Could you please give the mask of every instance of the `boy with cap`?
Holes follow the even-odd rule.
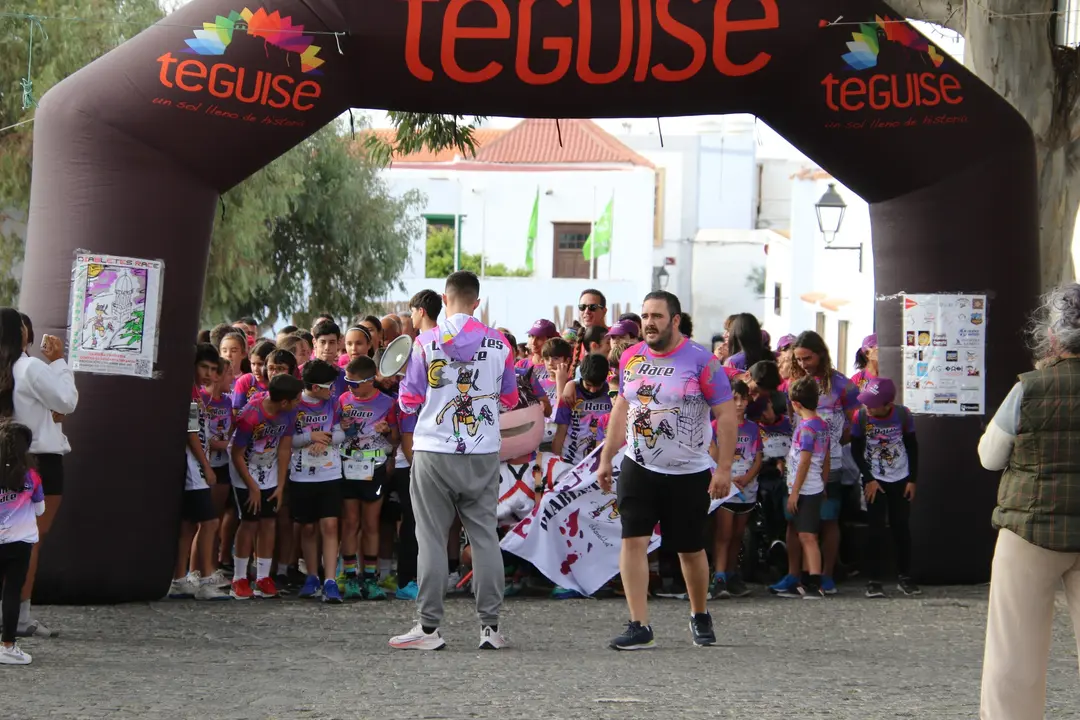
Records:
[[[864,339],[860,348],[856,354],[856,363],[857,372],[851,377],[852,381],[860,390],[864,388],[870,380],[877,377],[879,372],[878,355],[878,343],[876,334],[871,334]]]
[[[910,579],[910,503],[915,497],[918,451],[912,414],[905,406],[895,404],[896,389],[893,382],[886,378],[870,378],[857,398],[864,407],[857,411],[851,431],[852,455],[861,472],[870,525],[870,567],[866,598],[885,598],[881,581],[887,548],[886,517],[892,534],[899,590],[906,595],[920,595],[922,590]]]

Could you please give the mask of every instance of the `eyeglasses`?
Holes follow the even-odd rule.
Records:
[[[322,389],[328,389],[326,390],[333,389],[334,383],[330,382],[331,383],[317,383],[312,386]]]
[[[362,384],[368,383],[374,381],[374,377],[358,380],[352,380],[348,378],[345,378],[345,382],[348,386],[352,387],[356,387]]]
[[[619,395],[619,391],[617,390],[609,390],[608,394],[609,398],[613,399],[617,397]]]
[[[578,308],[580,312],[591,311],[593,312],[605,309],[605,306],[600,304],[579,304]]]

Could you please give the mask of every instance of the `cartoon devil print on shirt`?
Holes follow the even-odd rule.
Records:
[[[891,444],[886,438],[877,443],[870,443],[868,449],[869,460],[872,467],[876,469],[879,474],[884,474],[891,470],[895,462],[900,456],[900,451]]]
[[[653,425],[654,417],[669,413],[679,414],[677,408],[663,409],[654,409],[649,406],[655,402],[659,386],[643,382],[635,392],[641,406],[634,410],[633,425],[635,452],[638,448],[638,440],[643,439],[648,449],[654,449],[660,436],[664,436],[671,440],[675,436],[674,431],[667,419],[661,419],[655,429]]]
[[[475,384],[479,374],[479,370],[474,371],[465,366],[458,370],[456,385],[459,394],[450,400],[440,411],[436,417],[436,423],[441,425],[447,412],[452,410],[451,420],[453,428],[454,438],[457,442],[456,452],[464,454],[465,446],[461,431],[463,426],[470,437],[475,437],[482,423],[494,424],[494,418],[487,406],[482,406],[478,413],[474,406],[473,401],[496,398],[497,394],[469,395],[470,391],[479,389]]]

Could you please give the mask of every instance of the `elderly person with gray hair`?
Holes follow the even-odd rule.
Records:
[[[1003,470],[992,522],[999,532],[993,561],[982,680],[981,720],[1032,720],[1044,718],[1047,670],[1056,594],[1063,586],[1075,630],[1080,628],[1080,284],[1068,284],[1048,294],[1032,322],[1031,335],[1037,370],[1022,374],[987,427],[978,447],[981,463],[988,470]]]

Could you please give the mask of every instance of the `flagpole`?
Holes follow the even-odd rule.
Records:
[[[594,281],[595,277],[594,269],[595,261],[595,246],[596,242],[595,233],[595,229],[596,221],[592,221],[590,236],[591,240],[589,244],[590,248],[589,255],[589,279]],[[592,213],[595,219],[596,197],[596,187],[594,183],[593,194],[593,211]]]

